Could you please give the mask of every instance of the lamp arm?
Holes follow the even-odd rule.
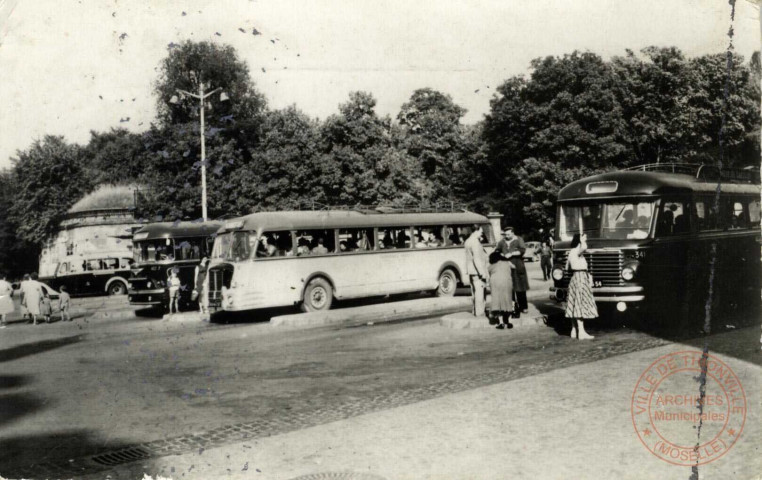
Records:
[[[205,99],[223,89],[221,88],[223,87],[218,87],[212,91],[205,94],[203,98]],[[196,98],[201,98],[197,96],[196,96]]]
[[[193,97],[199,99],[200,99],[200,96],[197,94],[192,93],[184,90],[178,89],[176,89],[177,92],[182,94],[183,95]]]

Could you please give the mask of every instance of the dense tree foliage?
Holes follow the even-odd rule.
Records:
[[[36,140],[27,151],[19,152],[18,157],[13,160],[13,168],[9,178],[14,188],[14,197],[8,208],[8,218],[16,227],[15,233],[19,239],[36,244],[41,245],[56,228],[70,207],[93,187],[87,176],[81,147],[69,144],[60,136],[46,136],[41,140]]]
[[[142,134],[120,129],[92,133],[86,146],[69,145],[63,138],[48,136],[17,153],[12,169],[0,173],[0,269],[16,275],[31,268],[41,247],[72,204],[102,183],[136,183],[142,186],[139,214],[147,220],[197,219],[201,216],[200,102],[188,96],[170,104],[178,89],[197,93],[201,81],[208,90],[220,87],[227,94],[227,102],[215,94],[206,101],[205,132],[209,216],[239,215],[261,210],[299,208],[308,204],[353,205],[460,202],[479,212],[498,211],[523,233],[553,224],[558,191],[573,180],[602,171],[650,162],[716,162],[721,158],[725,165],[757,164],[760,156],[760,57],[757,52],[749,62],[729,53],[687,58],[678,49],[650,47],[607,60],[589,52],[534,59],[529,75],[507,78],[496,90],[487,115],[474,126],[460,123],[466,111],[445,93],[428,88],[416,89],[394,118],[378,115],[372,93],[354,92],[325,120],[310,118],[295,106],[271,111],[232,47],[205,42],[187,42],[172,47],[160,65],[156,86],[158,119]]]

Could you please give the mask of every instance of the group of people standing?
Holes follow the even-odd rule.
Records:
[[[208,289],[208,272],[209,260],[205,256],[195,268],[193,279],[193,289],[191,293],[191,301],[197,301],[200,314],[209,314]],[[183,288],[181,280],[178,275],[179,269],[175,266],[171,271],[168,279],[169,295],[169,314],[179,313],[179,306],[180,290]]]
[[[528,312],[527,292],[530,288],[527,272],[523,259],[526,247],[522,238],[516,235],[512,227],[505,228],[493,252],[487,255],[482,243],[484,232],[480,225],[475,225],[470,236],[465,243],[467,273],[472,292],[473,316],[479,316],[483,312],[492,320],[496,320],[498,329],[514,328],[510,320]],[[575,234],[572,240],[565,269],[571,272],[565,315],[572,323],[571,337],[582,340],[595,338],[585,330],[584,321],[599,317],[592,290],[592,277],[588,270],[586,261],[583,254],[587,248],[587,239],[585,234]],[[544,278],[548,280],[552,263],[552,239],[543,239],[540,253]],[[490,286],[491,298],[489,310],[485,309],[485,289],[488,282]]]
[[[25,274],[23,280],[19,285],[23,318],[37,326],[39,319],[45,319],[46,323],[50,323],[53,311],[52,302],[47,291],[37,279],[37,274]],[[13,286],[7,281],[5,275],[0,275],[0,328],[5,328],[7,324],[7,316],[16,310],[12,299],[14,291]],[[70,296],[63,285],[59,294],[58,305],[62,321],[71,321],[70,308]]]
[[[513,328],[509,318],[519,318],[521,314],[528,312],[527,292],[530,287],[527,273],[523,258],[526,248],[523,239],[516,235],[512,227],[505,228],[501,233],[501,239],[492,253],[488,256],[482,244],[484,233],[482,226],[475,225],[472,233],[464,244],[466,253],[467,272],[472,290],[473,306],[473,315],[480,315],[483,311],[491,318],[497,321],[497,329]],[[485,309],[484,291],[488,281],[492,295],[489,311]]]

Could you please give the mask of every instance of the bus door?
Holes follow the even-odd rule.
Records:
[[[646,285],[659,286],[648,292],[650,297],[673,304],[677,301],[682,302],[686,294],[685,288],[693,267],[690,260],[696,255],[696,245],[692,242],[691,221],[691,201],[685,198],[674,198],[666,197],[660,202],[657,216],[656,229],[656,236],[657,240],[653,247],[647,254],[649,256],[644,263],[649,271],[643,273],[652,277]]]

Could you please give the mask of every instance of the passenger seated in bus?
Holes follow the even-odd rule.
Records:
[[[420,234],[417,239],[416,243],[415,248],[428,248],[429,246],[429,233],[425,230],[420,233]]]
[[[735,229],[739,229],[741,228],[739,220],[737,216],[733,215],[731,215],[729,225],[729,229],[733,230]]]
[[[673,232],[675,234],[679,234],[688,233],[690,229],[687,215],[682,214],[675,217],[674,221]]]
[[[627,239],[645,239],[648,235],[648,217],[644,216],[640,216],[634,223],[632,227],[633,229],[632,231],[627,233],[625,237]]]
[[[403,232],[398,232],[398,238],[396,247],[399,248],[408,248],[410,244],[409,245],[410,238],[408,235]]]
[[[348,246],[346,241],[345,240],[341,240],[339,244],[339,248],[340,252],[344,252],[348,251]]]
[[[384,249],[393,249],[394,247],[393,239],[389,230],[386,230],[383,238],[381,243],[381,247]]]
[[[634,227],[633,223],[634,215],[632,210],[627,210],[622,213],[622,220],[616,224],[616,228],[632,228]]]
[[[443,243],[442,239],[437,236],[436,234],[432,233],[430,233],[428,245],[430,246],[428,247],[438,247],[443,245]]]
[[[328,249],[324,246],[324,238],[320,237],[317,242],[317,246],[315,246],[312,250],[311,254],[314,255],[325,255],[329,253]]]
[[[260,239],[260,245],[257,250],[257,257],[273,257],[278,256],[278,250],[275,244],[273,239],[267,235],[263,235]]]
[[[305,237],[300,237],[297,242],[297,256],[302,256],[311,254],[310,253],[309,240]]]

